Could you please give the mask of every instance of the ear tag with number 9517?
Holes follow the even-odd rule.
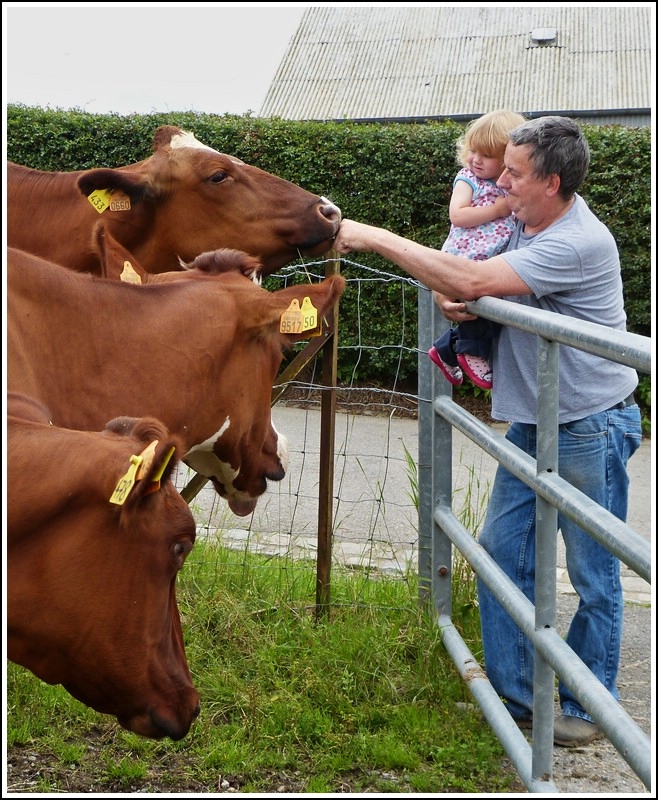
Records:
[[[298,299],[293,299],[287,310],[281,315],[280,326],[280,333],[297,334],[316,328],[318,325],[318,314],[309,297],[305,297],[300,308]]]

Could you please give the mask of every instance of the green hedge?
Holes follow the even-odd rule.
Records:
[[[453,122],[429,122],[425,124],[304,122],[187,113],[118,116],[10,105],[7,109],[7,158],[38,169],[66,171],[100,166],[117,167],[149,157],[154,128],[170,123],[192,131],[201,141],[335,201],[347,217],[384,227],[429,246],[440,248],[449,229],[448,208],[455,167],[455,141],[464,126]],[[583,126],[592,150],[590,174],[582,192],[595,213],[609,226],[619,245],[629,330],[649,337],[651,328],[650,214],[651,202],[651,145],[649,129],[614,126]],[[414,383],[417,376],[417,321],[415,313],[409,313],[410,294],[406,293],[407,314],[400,313],[400,289],[395,283],[368,284],[368,293],[347,292],[341,303],[341,346],[372,345],[395,342],[406,348],[401,361],[397,348],[347,355],[341,369],[361,382],[386,386],[394,373],[399,381]],[[405,274],[389,262],[367,253],[353,258],[363,265],[396,275]],[[357,314],[368,323],[359,327]],[[349,264],[343,271],[350,278]]]

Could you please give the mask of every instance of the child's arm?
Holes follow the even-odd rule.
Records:
[[[473,192],[472,188],[465,180],[458,180],[454,187],[449,208],[450,221],[453,225],[464,228],[475,227],[499,218],[509,216],[510,212],[506,197],[498,196],[493,204],[486,206],[472,206]]]

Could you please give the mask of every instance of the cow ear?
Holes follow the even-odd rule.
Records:
[[[169,480],[178,463],[177,453],[182,452],[179,443],[175,438],[171,437],[162,442],[154,440],[142,453],[143,460],[140,468],[137,473],[138,483],[135,494],[135,500],[159,490],[162,484]]]
[[[179,441],[174,437],[169,437],[163,441],[153,440],[142,451],[131,456],[129,466],[126,472],[121,475],[108,502],[112,504],[126,508],[132,507],[147,495],[151,494],[160,490],[163,483],[168,483],[178,463],[177,452],[181,452]]]
[[[94,241],[94,246],[98,254],[101,267],[101,276],[107,279],[132,283],[143,284],[148,282],[148,275],[131,253],[112,236],[107,229],[103,221],[99,221],[96,226],[93,233]]]
[[[262,267],[260,260],[239,250],[225,248],[201,253],[190,263],[181,262],[186,269],[195,269],[210,275],[215,275],[233,272],[242,274],[259,284]]]
[[[268,310],[269,317],[268,322],[275,324],[287,343],[291,344],[307,338],[320,329],[322,318],[328,311],[336,305],[346,286],[346,280],[341,275],[334,275],[316,284],[307,284],[291,286],[273,293]],[[311,327],[311,317],[315,318],[315,324]]]
[[[115,418],[107,423],[104,429],[124,436],[130,437],[143,446],[137,446],[128,469],[121,477],[111,501],[118,505],[123,505],[128,497],[136,499],[158,490],[161,482],[169,479],[180,459],[176,454],[183,452],[182,444],[178,438],[170,434],[162,422],[152,417],[143,417],[139,418],[123,416]]]
[[[123,191],[130,199],[132,203],[142,202],[149,194],[150,188],[138,171],[118,170],[107,168],[99,168],[85,171],[77,178],[77,186],[82,195],[87,198],[95,192],[106,190],[113,192],[119,190]],[[100,214],[105,208],[97,208]]]

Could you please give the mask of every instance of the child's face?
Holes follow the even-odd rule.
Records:
[[[480,179],[485,179],[497,180],[503,171],[503,164],[501,158],[484,155],[476,150],[469,150],[467,158],[468,165],[472,172]]]

